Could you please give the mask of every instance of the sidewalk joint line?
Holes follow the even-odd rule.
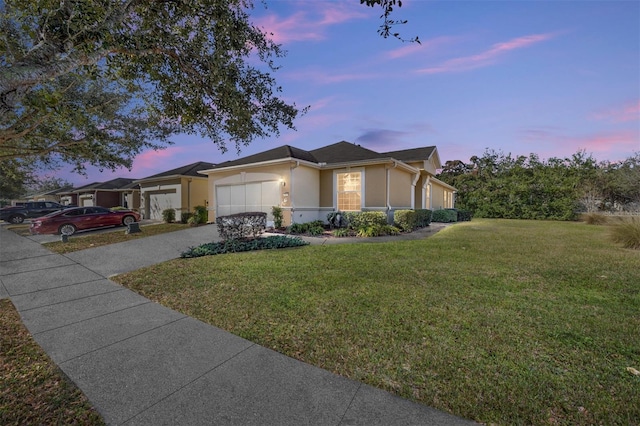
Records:
[[[122,422],[123,425],[127,423],[136,417],[163,402],[167,399],[184,389],[225,364],[234,359],[246,351],[258,345],[250,341],[247,342],[252,343],[244,349],[241,350],[232,356],[215,366],[188,382],[169,393],[154,403],[135,414]]]

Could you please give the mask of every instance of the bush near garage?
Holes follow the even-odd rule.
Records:
[[[182,212],[181,215],[181,220],[180,220],[182,224],[186,224],[190,222],[188,221],[195,215],[191,212]]]
[[[175,222],[176,218],[176,214],[175,209],[166,209],[162,211],[162,217],[164,222],[167,223],[171,223]]]
[[[266,224],[267,214],[263,212],[247,212],[224,216],[216,217],[216,222],[219,236],[224,240],[245,239],[250,237],[255,238],[266,230]]]

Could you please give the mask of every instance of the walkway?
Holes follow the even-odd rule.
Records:
[[[386,392],[298,361],[166,308],[110,281],[110,276],[175,258],[186,248],[214,240],[217,236],[213,226],[195,228],[62,255],[54,254],[33,240],[15,234],[0,225],[0,298],[9,297],[18,309],[25,324],[36,340],[72,381],[83,391],[109,424],[116,425],[464,425],[472,423],[443,412],[396,397]]]

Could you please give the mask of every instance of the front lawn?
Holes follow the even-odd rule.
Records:
[[[628,366],[640,370],[640,251],[619,248],[609,238],[607,227],[565,222],[476,220],[447,228],[429,239],[388,243],[308,246],[303,248],[229,254],[191,259],[180,259],[116,277],[116,281],[160,303],[301,360],[437,408],[480,422],[503,424],[640,424],[640,378],[627,371]]]
[[[126,227],[119,227],[110,232],[100,233],[91,233],[87,234],[81,233],[71,236],[67,242],[58,241],[54,242],[43,243],[43,246],[54,252],[61,254],[102,246],[165,233],[177,231],[190,227],[186,224],[176,223],[161,223],[163,224],[144,225],[140,227],[141,233],[126,234]]]
[[[0,299],[0,425],[105,425],[102,417],[93,409],[85,396],[59,369],[33,339],[22,323],[19,314],[9,299]]]

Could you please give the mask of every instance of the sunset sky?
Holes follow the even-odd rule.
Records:
[[[282,98],[299,106],[311,106],[307,114],[296,121],[297,131],[284,131],[279,138],[257,140],[240,152],[240,157],[284,145],[310,150],[346,139],[377,152],[436,145],[442,162],[458,159],[467,162],[472,155],[481,156],[487,148],[517,155],[539,154],[540,158],[565,157],[583,149],[598,160],[618,161],[640,150],[640,1],[447,1],[405,0],[393,17],[410,21],[399,29],[406,38],[418,36],[422,44],[404,43],[393,38],[385,39],[377,35],[381,10],[361,6],[358,0],[329,1],[311,0],[268,0],[266,10],[259,1],[251,15],[255,23],[272,34],[288,53],[275,77],[283,89]],[[175,136],[173,145],[163,151],[146,151],[135,160],[133,169],[101,173],[91,167],[87,178],[62,171],[60,176],[78,185],[120,177],[141,178],[197,161],[220,162],[239,158],[233,147],[223,156],[212,142],[193,136]]]

